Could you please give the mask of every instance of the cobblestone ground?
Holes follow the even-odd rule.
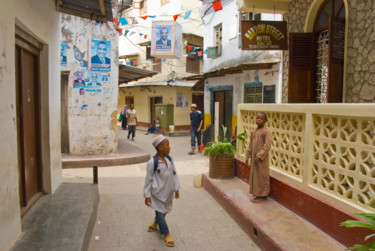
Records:
[[[202,188],[193,187],[193,177],[197,174],[208,172],[208,160],[202,153],[191,156],[186,154],[190,149],[190,137],[169,137],[172,149],[171,154],[175,161],[181,184],[180,199],[174,201],[174,208],[166,219],[175,242],[174,250],[203,250],[207,251],[216,250],[260,250],[237,224],[209,194]],[[104,250],[170,250],[165,244],[159,232],[147,232],[147,227],[153,220],[154,212],[144,205],[143,192],[143,185],[146,172],[146,163],[131,165],[99,168],[99,181],[100,201],[97,219],[89,247],[89,251]],[[83,168],[81,169],[67,169],[63,170],[64,181],[71,182],[92,182],[92,168]],[[155,135],[147,135],[138,129],[135,141],[127,141],[126,143],[151,154],[156,153],[151,144]],[[126,139],[126,131],[119,130],[119,137]]]

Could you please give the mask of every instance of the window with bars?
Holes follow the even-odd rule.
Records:
[[[246,83],[244,89],[244,103],[262,103],[263,95],[263,87],[262,82],[258,82],[254,83]]]
[[[193,44],[188,44],[186,48],[186,54],[188,55],[186,59],[186,72],[190,73],[199,74],[200,74],[200,61],[202,60],[202,56],[198,56],[198,53],[203,53],[202,49],[196,50],[193,49],[201,46],[192,45]],[[188,49],[191,45],[191,48],[190,50]]]
[[[219,47],[220,45],[221,47],[222,41],[222,24],[220,24],[214,27],[215,31],[215,45]]]
[[[147,59],[152,59],[153,61],[149,63],[152,64],[152,70],[156,72],[161,73],[162,71],[162,66],[161,62],[162,60],[155,61],[155,57],[152,57],[151,54],[151,49],[150,47],[146,47],[146,59],[149,60]]]

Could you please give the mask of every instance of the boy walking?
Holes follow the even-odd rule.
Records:
[[[202,113],[198,110],[197,109],[197,105],[195,104],[191,104],[191,114],[190,112],[191,126],[190,130],[191,136],[191,151],[187,153],[190,155],[195,154],[196,143],[195,138],[197,138],[198,147],[198,151],[201,152],[200,148],[199,148],[201,144],[201,130],[203,123],[203,117]]]
[[[173,203],[173,196],[178,200],[179,196],[180,182],[175,168],[173,159],[169,155],[170,151],[169,140],[162,135],[158,135],[152,143],[158,153],[150,159],[147,164],[147,173],[144,185],[144,192],[145,204],[155,210],[155,218],[148,228],[149,233],[157,230],[157,226],[159,226],[160,232],[164,237],[165,245],[169,247],[173,247],[174,243],[173,239],[169,232],[168,226],[165,219],[167,213],[171,212]]]
[[[272,141],[272,135],[268,129],[263,126],[268,121],[266,113],[262,112],[258,112],[256,116],[256,120],[257,128],[251,132],[251,136],[250,143],[247,149],[246,156],[246,164],[248,164],[250,158],[250,168],[249,193],[255,197],[251,200],[254,204],[265,200],[270,192],[269,160],[269,151],[271,147]]]

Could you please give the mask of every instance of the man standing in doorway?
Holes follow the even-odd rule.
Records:
[[[201,130],[203,123],[203,116],[201,112],[202,111],[197,110],[197,105],[195,104],[191,104],[191,111],[190,116],[191,122],[191,126],[190,130],[191,134],[191,148],[192,148],[190,152],[187,153],[190,155],[195,154],[195,150],[196,146],[195,138],[197,138],[198,148],[198,152],[201,152],[200,148],[201,142]]]

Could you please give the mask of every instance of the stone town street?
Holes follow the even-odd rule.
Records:
[[[207,251],[216,250],[260,250],[247,235],[211,196],[202,188],[194,188],[193,183],[193,175],[200,173],[208,172],[208,158],[201,154],[190,156],[186,153],[190,150],[190,136],[169,137],[171,148],[171,155],[174,159],[181,183],[180,199],[174,201],[174,207],[171,213],[166,217],[169,228],[175,242],[174,250],[203,250]],[[130,165],[99,168],[99,181],[100,201],[97,219],[89,247],[89,251],[104,250],[171,250],[163,244],[163,239],[158,232],[147,232],[147,227],[153,221],[154,211],[144,205],[143,192],[143,185],[146,172],[146,163]],[[138,129],[134,142],[126,139],[127,131],[119,129],[118,138],[126,140],[126,144],[134,146],[134,151],[144,151],[153,155],[155,151],[151,144],[155,135],[145,135],[144,131]],[[92,168],[83,168],[79,169],[63,169],[63,177],[65,182],[92,182]]]

